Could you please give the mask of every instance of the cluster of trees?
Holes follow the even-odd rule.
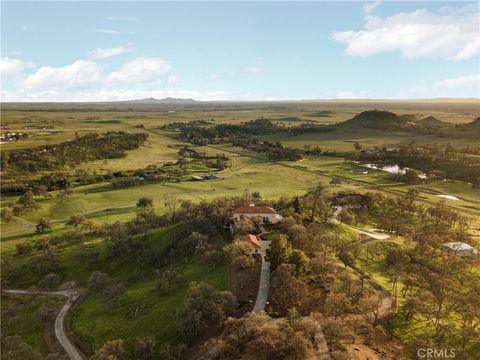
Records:
[[[449,256],[442,253],[439,248],[442,243],[450,241],[469,241],[468,235],[456,227],[450,229],[428,225],[417,227],[409,237],[413,247],[391,246],[384,251],[375,244],[371,244],[362,256],[362,261],[366,263],[380,257],[380,263],[390,281],[389,291],[391,291],[394,303],[398,305],[398,311],[392,315],[391,330],[416,328],[418,323],[422,323],[422,332],[417,334],[416,339],[407,343],[407,350],[413,353],[420,348],[429,347],[455,348],[458,356],[469,359],[474,357],[480,336],[480,289],[478,285],[478,274],[475,269],[478,264],[478,258]]]
[[[36,360],[67,360],[68,356],[55,353],[43,356],[35,349],[25,339],[18,335],[12,335],[13,328],[18,327],[19,317],[24,321],[26,326],[36,322],[37,328],[53,329],[55,317],[58,311],[58,305],[51,299],[39,297],[9,297],[8,300],[2,298],[1,318],[2,316],[1,330],[2,359],[15,360],[23,359]],[[26,317],[29,313],[31,308],[32,313],[30,317]],[[25,307],[29,308],[25,314]]]
[[[325,133],[335,131],[335,128],[328,126],[320,124],[310,123],[307,122],[294,127],[290,127],[290,132],[295,136],[297,136],[306,133]]]
[[[233,314],[237,306],[237,301],[230,291],[217,291],[209,285],[204,283],[197,283],[193,282],[190,285],[181,307],[177,310],[176,319],[176,325],[178,330],[188,338],[191,339],[203,333],[210,326],[218,326],[229,316]]]
[[[191,168],[202,166],[206,168],[206,170],[211,169],[218,171],[225,169],[228,165],[228,157],[223,155],[211,156],[204,156],[202,155],[190,157],[186,152],[181,150],[180,157],[175,163],[171,162],[166,163],[159,167],[155,165],[151,165],[144,169],[131,170],[127,171],[118,171],[111,174],[108,178],[115,187],[133,186],[141,184],[150,183],[178,182],[183,178],[190,173]]]
[[[143,337],[137,337],[134,342],[132,350],[127,350],[122,339],[118,339],[106,341],[103,346],[96,351],[90,358],[90,360],[155,360],[159,359],[170,360],[178,359],[185,348],[183,344],[173,345],[158,342],[154,336],[147,336]]]
[[[278,142],[260,141],[253,136],[275,133],[288,130],[289,129],[279,125],[269,120],[263,119],[258,119],[237,125],[233,124],[221,124],[213,126],[200,126],[196,124],[186,123],[176,124],[175,129],[180,130],[182,139],[199,145],[228,143],[255,151],[267,154],[271,159],[280,160],[289,160],[293,161],[301,159],[301,151],[293,148],[285,147]]]
[[[272,234],[269,255],[272,269],[269,312],[276,316],[285,316],[294,308],[305,316],[314,311],[320,311],[323,315],[323,327],[327,343],[332,353],[341,358],[343,344],[361,339],[365,344],[374,344],[378,341],[386,341],[401,329],[420,322],[426,324],[423,334],[413,341],[407,343],[407,351],[428,345],[456,347],[468,358],[468,352],[480,335],[478,326],[480,315],[477,303],[479,298],[478,277],[473,266],[478,258],[467,259],[447,256],[439,249],[444,242],[460,241],[474,244],[467,231],[468,221],[441,202],[434,206],[419,205],[416,191],[411,191],[403,197],[389,197],[374,193],[361,194],[349,193],[338,193],[332,196],[320,185],[308,191],[306,195],[283,202],[285,219]],[[365,251],[367,246],[325,219],[331,218],[332,204],[344,206],[344,222],[368,221],[393,234],[404,236],[414,247],[392,247],[386,254],[384,260],[385,276],[391,279],[391,290],[393,305],[400,303],[398,312],[388,312],[375,290],[379,287],[359,267],[359,261],[369,262],[365,257],[375,256],[375,250]],[[214,349],[220,353],[237,349],[248,352],[248,339],[244,348],[240,345],[231,348],[228,337],[213,340],[205,350]],[[338,267],[338,260],[355,272],[356,277]],[[369,213],[368,218],[361,218],[361,213]],[[339,212],[336,219],[343,217]]]
[[[198,359],[204,360],[229,359],[243,358],[248,359],[277,359],[300,360],[313,357],[316,344],[316,333],[321,326],[315,313],[304,319],[293,308],[287,319],[274,322],[267,314],[250,313],[240,319],[228,318],[224,323],[224,330],[220,337],[213,338],[202,345]]]
[[[391,149],[375,147],[367,150],[347,153],[345,157],[367,163],[375,163],[379,165],[397,165],[401,167],[407,167],[421,171],[426,174],[428,179],[437,180],[448,179],[459,180],[473,184],[478,187],[480,183],[480,146],[455,147],[450,144],[444,145],[435,144],[429,145],[419,145],[412,143],[406,146],[401,146]]]
[[[284,146],[278,141],[274,143],[267,141],[261,141],[255,138],[251,139],[240,139],[242,138],[231,141],[234,146],[239,146],[243,148],[266,154],[270,159],[275,160],[285,160],[296,161],[302,159],[301,151],[298,149]]]
[[[42,170],[54,170],[62,168],[66,166],[75,166],[83,162],[101,159],[111,159],[125,157],[127,150],[132,150],[138,148],[149,136],[145,133],[129,133],[123,132],[109,132],[102,134],[93,133],[82,136],[78,136],[72,140],[53,145],[46,145],[26,150],[6,151],[2,153],[2,158],[1,169],[7,173],[11,172],[34,172]]]
[[[110,132],[100,135],[95,133],[79,136],[72,140],[53,145],[47,145],[25,150],[3,151],[1,158],[2,180],[1,193],[24,193],[29,190],[34,191],[39,188],[48,191],[63,189],[67,188],[74,182],[86,184],[105,180],[105,176],[93,173],[89,174],[84,170],[77,170],[75,176],[69,176],[65,173],[53,171],[68,167],[72,168],[83,162],[94,160],[126,157],[126,151],[136,149],[145,141],[148,135],[143,133]],[[31,179],[31,174],[37,172],[46,170],[51,172],[35,179]]]
[[[182,137],[191,142],[198,144],[228,142],[235,138],[242,137],[248,137],[254,135],[265,135],[288,130],[283,126],[279,125],[270,120],[261,118],[238,124],[221,124],[213,125],[210,123],[201,121],[184,123],[176,123],[165,125],[164,128],[168,130],[180,130],[182,133]]]
[[[56,353],[49,354],[45,357],[41,354],[23,339],[17,335],[8,336],[2,339],[2,359],[9,360],[27,359],[32,360],[67,360],[70,358],[66,355]]]

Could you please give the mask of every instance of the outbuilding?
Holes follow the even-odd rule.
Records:
[[[449,254],[462,257],[468,256],[472,256],[478,254],[478,250],[477,250],[469,244],[461,242],[453,242],[449,243],[446,243],[442,245],[442,251],[443,251]]]

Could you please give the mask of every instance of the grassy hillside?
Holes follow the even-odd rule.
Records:
[[[227,266],[223,263],[214,268],[194,257],[186,264],[183,258],[174,260],[175,268],[183,275],[184,279],[175,283],[170,292],[162,293],[156,290],[158,279],[156,271],[162,269],[150,267],[142,268],[142,279],[133,281],[132,276],[139,264],[126,258],[117,258],[113,260],[106,260],[107,247],[106,240],[102,238],[90,238],[62,247],[59,253],[60,274],[63,280],[74,281],[79,287],[86,287],[92,270],[101,271],[109,275],[116,281],[126,285],[126,300],[119,305],[115,305],[105,296],[91,291],[76,309],[71,324],[85,351],[89,352],[100,347],[105,341],[120,338],[124,339],[129,349],[138,336],[154,335],[160,342],[179,343],[183,340],[177,332],[175,326],[175,311],[180,305],[191,281],[204,282],[222,290],[228,288],[227,279]],[[7,241],[6,246],[2,246],[2,257],[14,267],[23,269],[9,282],[11,287],[25,288],[36,285],[43,276],[30,266],[32,255],[15,255],[13,244]],[[152,250],[160,253],[179,240],[181,225],[149,231],[146,244]],[[88,259],[95,251],[99,254],[100,262],[93,268],[88,265]],[[27,240],[36,245],[42,236],[25,237],[18,236],[14,243]],[[66,231],[66,227],[58,226],[49,235],[59,234]],[[39,336],[37,327],[33,327],[27,337]],[[14,331],[25,332],[14,327]]]
[[[49,352],[48,346],[45,340],[46,336],[46,332],[52,330],[53,319],[47,322],[35,321],[39,317],[38,313],[40,308],[44,306],[49,306],[55,311],[59,311],[66,300],[62,297],[31,297],[8,295],[2,295],[1,299],[2,307],[2,343],[6,337],[16,335],[20,336],[25,343],[29,345],[40,354],[47,355]]]

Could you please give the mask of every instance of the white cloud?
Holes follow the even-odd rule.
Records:
[[[92,30],[97,33],[110,34],[120,34],[120,32],[116,30],[110,29],[94,29],[96,30]]]
[[[333,39],[347,45],[345,53],[352,56],[367,56],[380,53],[398,51],[406,58],[442,57],[455,60],[464,60],[475,56],[480,52],[479,11],[478,6],[467,6],[439,14],[430,12],[424,9],[420,9],[412,12],[404,12],[383,18],[371,15],[366,15],[364,29],[359,31],[346,31],[333,33]]]
[[[378,0],[373,2],[368,2],[363,5],[363,10],[365,14],[369,14],[373,12],[373,10],[381,4],[381,2],[382,1]]]
[[[413,87],[412,87],[401,93],[398,97],[403,98],[431,98],[446,97],[455,98],[480,97],[480,74],[473,74],[452,78],[448,78],[432,83],[422,82]]]
[[[264,70],[260,67],[258,66],[254,66],[252,67],[246,67],[244,70],[249,73],[253,73],[256,74],[264,72],[262,71]]]
[[[219,79],[220,75],[219,73],[214,73],[210,76],[210,80],[215,81]]]
[[[19,59],[7,57],[0,57],[0,78],[2,82],[10,80],[16,80],[21,77],[22,72],[26,69],[36,68],[34,62],[27,62]]]
[[[448,78],[440,81],[435,84],[435,87],[440,88],[452,88],[476,85],[480,92],[480,74],[474,74],[472,75],[468,75],[455,78]]]
[[[101,67],[94,62],[87,60],[78,60],[71,64],[64,67],[60,67],[42,66],[33,74],[27,77],[23,84],[24,87],[31,90],[58,90],[76,88],[83,88],[98,83],[101,79]]]
[[[171,71],[171,66],[169,62],[161,58],[153,58],[139,57],[125,64],[117,70],[108,75],[108,81],[115,83],[142,83],[155,81],[162,77],[166,76]]]
[[[100,48],[92,50],[89,54],[92,58],[96,59],[107,58],[125,53],[132,51],[132,49],[130,45],[126,45],[128,46],[123,46],[111,48]]]
[[[177,76],[173,75],[171,75],[168,77],[167,84],[172,85],[172,84],[176,84],[178,81],[179,80]]]

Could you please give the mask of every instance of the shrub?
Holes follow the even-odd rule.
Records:
[[[49,290],[52,290],[56,288],[60,285],[61,279],[61,278],[58,274],[54,273],[50,273],[47,275],[41,280],[38,283],[41,288],[45,288]]]
[[[27,254],[31,252],[32,248],[31,243],[27,241],[23,241],[21,242],[16,244],[16,251],[17,255]]]

